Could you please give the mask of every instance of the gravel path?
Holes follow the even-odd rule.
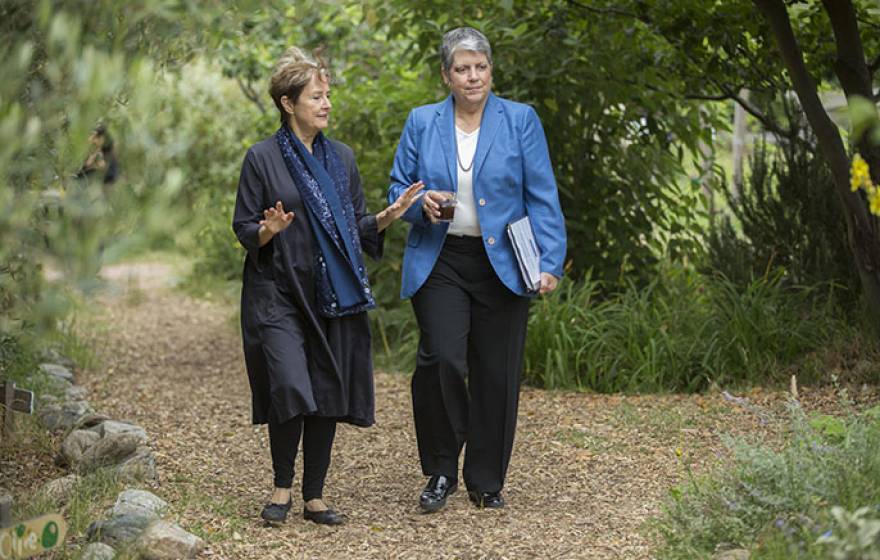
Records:
[[[96,302],[106,330],[102,371],[86,372],[82,382],[90,388],[93,407],[116,418],[134,420],[146,428],[157,451],[161,481],[158,493],[171,503],[173,516],[186,528],[203,536],[210,544],[203,557],[238,559],[293,558],[652,558],[652,543],[642,525],[658,512],[668,489],[683,477],[685,462],[700,472],[724,450],[719,435],[734,430],[763,437],[768,431],[765,412],[726,401],[718,395],[629,397],[543,391],[525,388],[522,394],[518,432],[505,493],[508,506],[502,511],[480,511],[471,506],[463,491],[452,497],[445,511],[430,516],[418,513],[417,496],[424,482],[418,466],[407,375],[377,373],[377,424],[369,430],[340,426],[324,498],[350,518],[347,524],[337,529],[314,525],[295,515],[282,528],[266,528],[257,516],[271,489],[271,468],[265,427],[249,423],[249,394],[234,306],[189,298],[167,287],[170,267],[143,264],[112,268],[105,273],[120,288]],[[749,403],[762,403],[773,416],[781,411],[781,396],[759,392],[749,395]]]

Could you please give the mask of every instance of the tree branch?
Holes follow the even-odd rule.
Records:
[[[684,96],[687,99],[692,100],[715,101],[725,101],[731,99],[729,95],[725,94],[714,95],[702,94],[693,94],[685,93]]]
[[[576,0],[567,0],[567,3],[573,6],[594,14],[603,15],[609,15],[634,19],[647,23],[651,23],[651,19],[646,16],[641,16],[635,13],[613,8],[599,8],[586,5]]]
[[[791,140],[797,137],[792,130],[784,128],[774,120],[749,101],[738,94],[737,90],[733,90],[723,84],[715,84],[728,98],[733,100],[738,104],[748,113],[758,120],[766,129],[780,136]]]
[[[857,20],[860,24],[864,24],[865,26],[872,27],[877,30],[880,30],[880,24],[874,21],[858,16]]]
[[[769,131],[781,137],[791,140],[798,140],[799,138],[792,130],[784,128],[769,115],[768,115],[737,93],[745,86],[739,86],[734,89],[719,83],[712,81],[712,83],[723,93],[715,95],[696,93],[691,93],[677,94],[652,85],[643,85],[647,88],[674,97],[682,95],[685,99],[703,101],[722,101],[733,100],[738,104],[747,112],[755,118]]]
[[[240,89],[247,99],[253,102],[258,108],[262,114],[266,114],[266,109],[258,95],[249,83],[243,82],[240,77],[236,76],[236,81]]]
[[[686,99],[713,101],[734,100],[747,112],[759,121],[770,132],[789,139],[797,139],[792,131],[784,128],[750,102],[739,96],[736,92],[742,88],[733,89],[714,80],[712,82],[722,93],[718,95],[694,94],[683,94]],[[649,25],[653,25],[653,20],[648,16],[613,8],[599,8],[586,5],[577,0],[567,0],[567,3],[575,7],[594,14],[629,18],[637,20]],[[689,52],[674,40],[666,36],[658,31],[658,34],[674,47],[681,51],[684,55],[697,69],[701,64],[691,56]],[[651,88],[672,95],[670,92],[664,92],[658,88]],[[740,53],[746,55],[749,53]]]

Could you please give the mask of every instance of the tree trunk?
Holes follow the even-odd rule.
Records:
[[[816,83],[806,68],[801,50],[793,33],[784,0],[753,0],[765,18],[776,41],[780,54],[811,127],[815,133],[821,151],[831,167],[835,188],[844,210],[850,247],[857,267],[871,322],[880,333],[880,238],[877,219],[871,216],[861,194],[851,192],[849,184],[849,171],[850,161],[844,144],[836,126],[825,111],[818,96]],[[853,90],[862,90],[863,78],[858,65],[867,69],[852,5],[849,0],[822,0],[832,20],[838,54],[838,64],[834,67],[846,93],[850,95],[845,80]],[[880,173],[880,162],[875,157],[874,150],[867,150],[866,159],[872,169],[872,175]]]
[[[873,99],[872,77],[866,61],[855,12],[850,1],[832,0],[822,0],[833,29],[837,53],[834,70],[840,82],[848,101],[856,95],[869,100]],[[874,182],[880,182],[880,146],[871,145],[868,135],[864,135],[857,140],[856,146],[860,154],[869,164]]]

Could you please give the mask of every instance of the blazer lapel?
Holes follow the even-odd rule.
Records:
[[[451,94],[441,105],[438,109],[435,121],[439,137],[441,141],[443,154],[446,159],[447,166],[453,191],[457,191],[457,172],[456,167],[457,145],[455,141],[455,127],[454,106]]]
[[[487,156],[498,129],[503,120],[502,111],[503,111],[502,104],[498,102],[494,94],[490,93],[482,116],[481,125],[475,156],[473,171],[474,184],[476,184],[476,179]]]

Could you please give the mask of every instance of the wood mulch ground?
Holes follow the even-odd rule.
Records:
[[[482,511],[472,507],[463,491],[454,496],[445,510],[432,516],[418,513],[417,497],[424,482],[418,464],[407,375],[376,373],[377,424],[369,429],[340,426],[324,498],[349,517],[346,525],[336,528],[317,526],[295,515],[281,528],[265,528],[257,516],[271,489],[271,468],[265,427],[250,425],[250,399],[234,306],[187,297],[167,285],[173,269],[157,263],[112,267],[104,273],[117,288],[96,300],[95,310],[104,327],[101,367],[80,375],[95,409],[116,418],[134,421],[145,427],[156,449],[161,480],[157,492],[170,503],[174,519],[209,542],[204,558],[254,559],[277,558],[652,558],[653,543],[644,523],[658,514],[667,491],[685,476],[685,463],[700,473],[724,454],[723,434],[772,439],[785,413],[785,394],[765,391],[750,392],[747,404],[733,402],[719,394],[695,396],[613,396],[523,388],[517,436],[505,492],[507,507],[500,511]],[[802,392],[809,406],[823,406],[836,401],[831,390]]]

